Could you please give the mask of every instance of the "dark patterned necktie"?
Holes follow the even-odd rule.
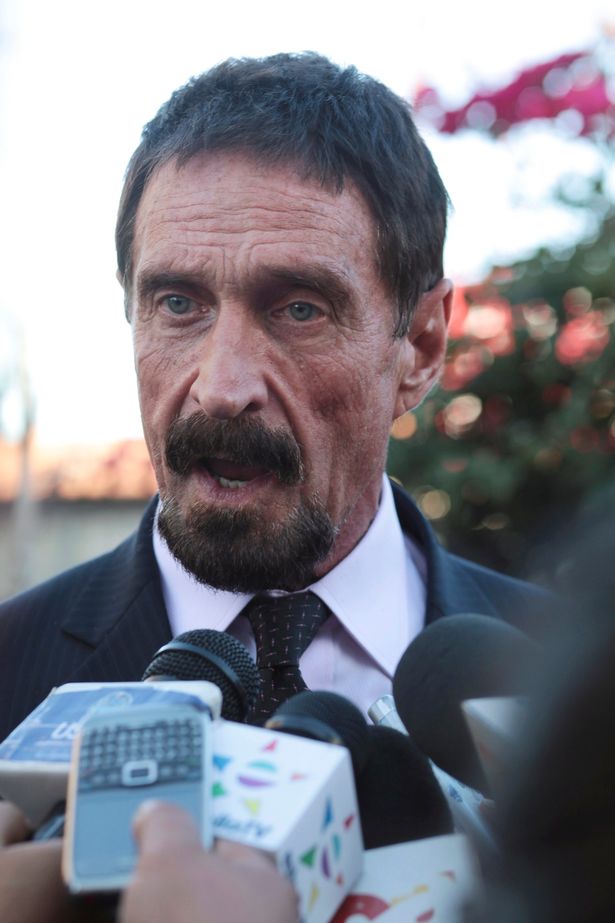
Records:
[[[281,703],[296,693],[307,689],[299,668],[300,658],[329,614],[329,609],[314,593],[308,591],[279,597],[255,597],[242,612],[250,621],[255,636],[257,657],[256,662],[261,676],[261,687],[258,699],[248,718],[249,723],[260,725],[268,719]]]

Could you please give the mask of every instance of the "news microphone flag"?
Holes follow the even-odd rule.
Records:
[[[162,704],[172,702],[205,705],[214,719],[221,714],[221,692],[214,684],[204,681],[168,681],[153,683],[134,682],[120,683],[69,683],[56,688],[11,733],[0,745],[0,796],[15,803],[24,813],[33,828],[37,828],[56,804],[65,799],[73,742],[83,721],[93,712],[104,708]]]
[[[479,870],[471,848],[463,834],[433,837],[369,850],[364,853],[364,868],[361,876],[332,919],[330,923],[356,923],[360,920],[376,920],[380,923],[460,923],[466,903],[479,886]]]
[[[363,860],[363,846],[351,759],[347,748],[275,731],[223,721],[214,724],[213,826],[214,835],[246,844],[264,851],[272,857],[281,873],[290,879],[298,895],[300,918],[305,923],[327,923],[360,874]]]

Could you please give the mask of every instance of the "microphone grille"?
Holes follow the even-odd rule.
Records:
[[[167,676],[182,680],[203,680],[211,682],[219,688],[222,694],[222,717],[228,720],[242,721],[256,699],[260,682],[257,668],[245,646],[230,634],[210,629],[196,629],[181,634],[159,650],[143,674],[142,680],[155,676]]]

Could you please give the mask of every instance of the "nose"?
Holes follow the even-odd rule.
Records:
[[[190,388],[190,396],[208,416],[218,419],[232,419],[243,413],[262,410],[267,403],[268,393],[266,374],[266,358],[262,340],[263,335],[253,317],[248,313],[229,305],[221,307],[214,323],[205,336],[200,346],[197,374]]]

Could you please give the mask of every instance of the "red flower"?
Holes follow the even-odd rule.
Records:
[[[494,297],[482,303],[473,305],[466,316],[464,324],[464,334],[478,340],[495,356],[509,354],[514,351],[515,343],[513,332],[513,316],[509,303],[502,298]]]
[[[445,366],[441,382],[443,390],[454,391],[459,390],[464,387],[484,370],[486,363],[486,352],[482,346],[474,345],[467,348],[458,348],[451,356]]]
[[[495,90],[475,93],[461,108],[446,111],[434,89],[423,86],[417,93],[414,102],[416,111],[424,116],[441,133],[454,133],[464,128],[483,130],[497,136],[514,124],[535,119],[554,119],[563,111],[574,110],[581,115],[580,133],[587,134],[593,130],[595,117],[614,115],[613,102],[609,95],[606,76],[599,69],[599,65],[590,52],[585,51],[563,55],[522,71],[507,85]],[[611,131],[615,130],[611,121]]]
[[[600,356],[608,344],[610,339],[609,332],[602,313],[598,311],[591,311],[581,316],[576,317],[565,324],[558,335],[555,346],[555,353],[557,358],[562,364],[571,365],[591,362]]]
[[[451,314],[448,327],[448,334],[453,339],[458,339],[463,336],[465,320],[469,310],[467,301],[465,295],[465,290],[461,285],[454,288]]]

